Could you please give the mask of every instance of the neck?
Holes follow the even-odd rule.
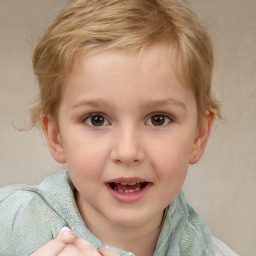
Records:
[[[100,234],[103,232],[100,230],[98,230],[98,227],[92,227],[95,233],[98,233],[101,238],[102,242],[107,245],[127,251],[131,252],[137,256],[152,256],[155,250],[155,249],[161,229],[161,227],[158,222],[158,225],[154,228],[150,227],[150,228],[146,225],[142,225],[134,227],[126,227],[115,229],[112,228],[108,230],[107,234]]]
[[[97,237],[100,239],[103,244],[120,249],[131,252],[137,256],[152,256],[154,252],[162,227],[163,213],[160,213],[149,220],[140,225],[136,226],[121,226],[117,224],[111,223],[107,221],[98,214],[94,212],[92,213],[81,207],[81,198],[77,197],[77,202],[81,215],[90,231]]]

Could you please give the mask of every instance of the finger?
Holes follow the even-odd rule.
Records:
[[[76,249],[75,246],[71,245],[67,245],[58,255],[59,256],[72,256],[77,255],[75,256],[80,255],[78,256],[84,255]]]
[[[72,244],[78,251],[82,253],[82,255],[97,256],[99,256],[100,255],[97,249],[92,246],[89,242],[83,239],[76,237],[72,243]]]
[[[105,256],[119,256],[119,254],[118,254],[112,250],[102,247],[98,249],[98,253],[99,251],[100,255]]]
[[[45,256],[43,255],[51,256],[55,256],[59,254],[60,252],[64,250],[67,245],[73,242],[76,238],[75,234],[69,229],[65,227],[61,229],[57,237],[46,244],[40,248],[30,256]]]
[[[60,231],[58,235],[55,239],[56,239],[65,244],[65,245],[72,244],[77,238],[77,236],[67,227],[63,227]]]

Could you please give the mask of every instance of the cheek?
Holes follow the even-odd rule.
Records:
[[[80,140],[73,137],[72,141],[67,140],[64,144],[64,150],[67,162],[68,167],[71,175],[76,179],[84,179],[91,180],[95,176],[101,172],[106,161],[107,157],[107,148],[101,143],[97,143],[97,141],[91,142],[88,140]]]
[[[190,153],[193,147],[193,144],[191,139],[187,138],[176,138],[172,140],[166,140],[161,143],[154,143],[154,147],[151,150],[151,155],[155,158],[159,158],[160,163],[171,162],[175,163],[180,161],[180,164],[184,163],[188,164],[189,160]]]
[[[179,179],[181,180],[185,178],[189,163],[190,152],[193,144],[188,142],[188,138],[181,138],[177,137],[172,139],[162,141],[162,143],[155,143],[153,149],[152,147],[150,153],[152,162],[156,171],[157,175],[159,175],[159,179],[164,179],[168,182],[172,182],[172,183],[176,180],[180,183]]]
[[[68,162],[71,162],[75,164],[83,163],[87,165],[89,167],[94,165],[97,161],[101,161],[105,156],[106,155],[108,150],[107,148],[108,143],[104,140],[95,138],[91,136],[86,135],[86,133],[77,132],[76,134],[70,136],[66,136],[64,142],[63,141],[63,146],[66,158],[67,158]]]
[[[171,154],[165,155],[163,154],[162,156],[158,158],[155,162],[158,178],[166,183],[173,184],[177,182],[178,183],[182,182],[183,184],[183,178],[184,180],[188,169],[188,162],[187,158],[182,155],[177,154],[169,155]]]
[[[184,183],[187,174],[188,168],[188,156],[187,152],[181,151],[174,147],[173,150],[162,150],[159,157],[155,160],[155,173],[157,177],[159,193],[160,193],[166,205],[170,204],[176,197],[179,193]]]
[[[104,159],[100,152],[92,148],[88,146],[82,146],[76,148],[72,151],[67,152],[68,156],[67,163],[71,180],[78,191],[83,195],[93,196],[97,194],[98,186],[101,182],[102,172],[104,164]],[[91,191],[96,192],[92,194]]]

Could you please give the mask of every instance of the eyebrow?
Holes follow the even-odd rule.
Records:
[[[72,104],[72,108],[78,108],[83,106],[87,106],[96,107],[104,105],[105,106],[109,106],[112,104],[110,103],[109,102],[102,99],[96,99],[94,100],[83,100],[79,101],[73,105]]]
[[[178,100],[171,98],[166,98],[168,99],[154,100],[150,100],[144,103],[140,104],[140,107],[145,108],[150,107],[154,107],[169,106],[173,106],[184,109],[185,110],[187,109],[186,105],[182,102]]]
[[[163,99],[159,100],[153,99],[155,100],[149,100],[143,103],[139,104],[139,107],[142,108],[151,108],[165,106],[172,106],[184,109],[185,110],[187,109],[186,105],[182,102],[175,99],[169,98],[167,99]],[[108,107],[112,106],[112,103],[103,99],[96,99],[92,100],[82,100],[76,103],[71,107],[73,108],[77,108],[85,106],[89,106],[94,107],[104,106]]]

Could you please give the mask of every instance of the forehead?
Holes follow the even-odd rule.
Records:
[[[172,72],[180,81],[182,85],[186,86],[186,83],[182,76],[182,72],[181,63],[180,59],[174,47],[166,44],[159,43],[151,46],[144,47],[138,50],[136,49],[115,49],[105,50],[102,48],[98,48],[85,51],[76,57],[73,65],[71,71],[67,76],[67,81],[76,77],[81,74],[86,75],[90,75],[96,71],[102,71],[102,69],[107,69],[117,64],[122,67],[124,67],[127,71],[138,72],[149,71],[149,70],[153,71],[157,70],[158,73],[161,74],[161,72]]]
[[[158,45],[139,50],[132,50],[116,49],[99,52],[88,52],[80,55],[77,59],[70,74],[67,79],[65,85],[66,96],[79,98],[82,97],[89,97],[90,93],[107,94],[111,91],[116,95],[124,93],[132,95],[133,94],[151,97],[155,96],[161,98],[167,91],[173,95],[184,94],[185,96],[189,89],[180,77],[179,66],[175,50],[169,47]],[[72,93],[76,89],[76,94]],[[112,98],[110,93],[109,97]]]

